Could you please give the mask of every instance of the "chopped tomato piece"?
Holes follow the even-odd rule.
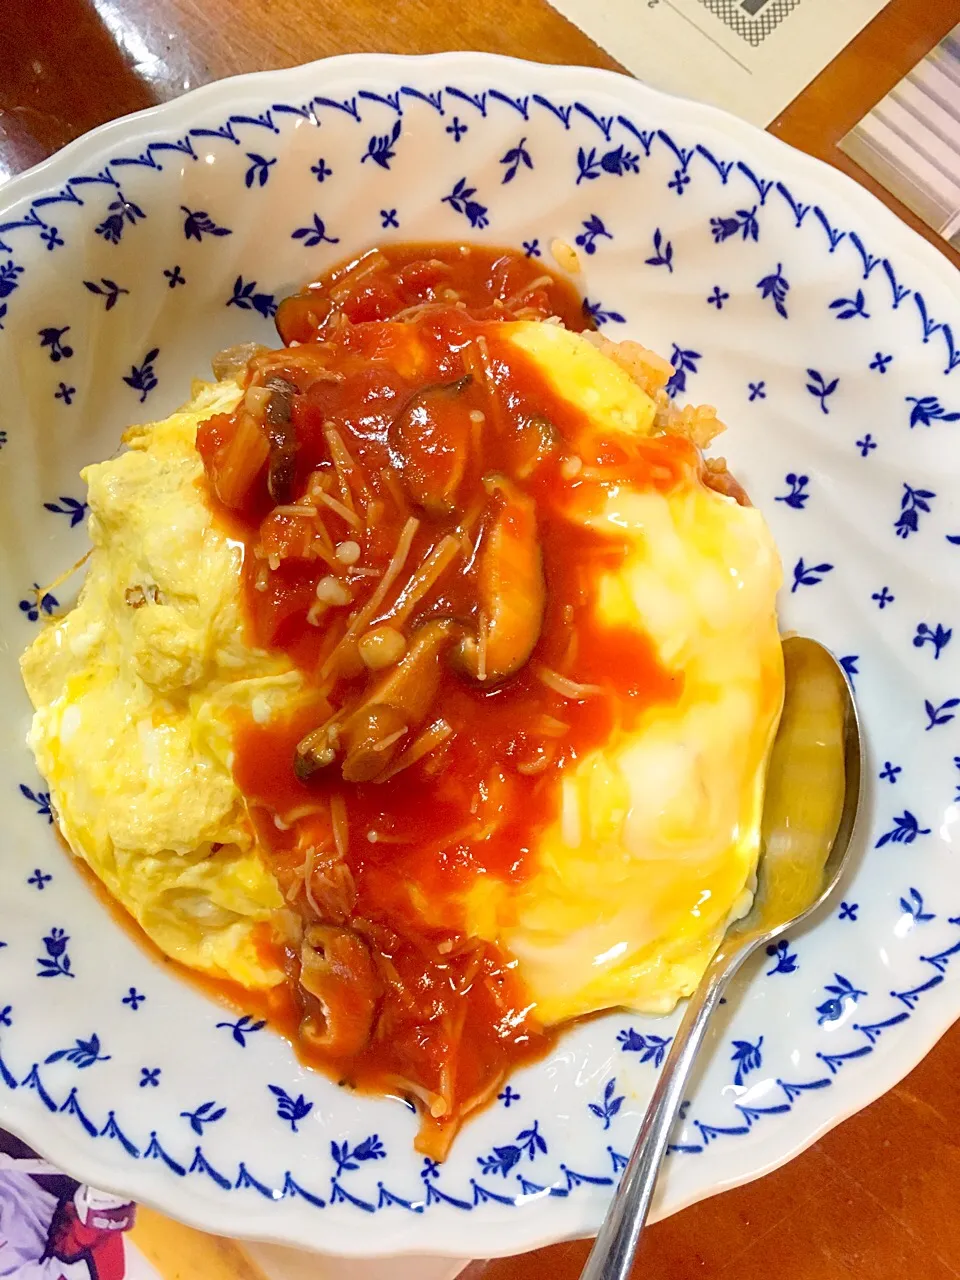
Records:
[[[427,259],[413,262],[400,269],[396,275],[397,287],[410,306],[420,300],[429,299],[436,285],[443,283],[449,284],[451,277],[451,267],[437,259]]]
[[[289,513],[274,511],[261,524],[260,537],[263,553],[266,558],[276,557],[281,560],[290,559],[313,559],[313,547],[317,536],[314,524],[308,516],[297,516]]]
[[[343,305],[343,312],[351,322],[356,324],[389,318],[402,308],[403,302],[396,288],[391,282],[376,277],[362,282],[358,289]]]
[[[216,414],[198,425],[196,445],[205,466],[211,465],[217,454],[233,436],[234,424],[232,414]]]
[[[255,589],[250,592],[250,609],[256,643],[264,647],[287,645],[303,629],[305,617],[311,605],[316,602],[315,576],[311,570],[306,571],[298,561],[284,561],[278,569],[267,574],[264,590]]]
[[[232,418],[223,422],[225,415],[218,415],[198,429],[197,446],[217,497],[226,506],[238,510],[245,507],[257,481],[262,475],[269,456],[270,449],[268,437],[258,422],[241,408]]]

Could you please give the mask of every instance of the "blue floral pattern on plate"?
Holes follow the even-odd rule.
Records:
[[[215,349],[246,339],[269,341],[278,300],[330,262],[385,238],[475,238],[513,245],[546,262],[555,237],[579,249],[586,310],[611,338],[634,337],[671,356],[675,398],[715,402],[731,427],[720,446],[773,528],[784,560],[783,624],[828,642],[856,682],[871,758],[868,812],[842,907],[758,957],[720,1022],[716,1052],[674,1130],[660,1213],[773,1167],[902,1075],[958,1012],[949,967],[960,955],[960,880],[955,869],[960,665],[954,644],[960,523],[949,502],[960,472],[960,321],[946,263],[845,181],[732,120],[604,74],[456,54],[436,59],[354,58],[213,87],[101,133],[5,188],[0,220],[0,367],[14,391],[0,408],[0,536],[0,650],[0,681],[8,717],[0,748],[3,805],[0,892],[12,908],[0,924],[0,1121],[92,1181],[125,1187],[211,1229],[351,1252],[510,1252],[597,1227],[678,1020],[614,1013],[569,1031],[549,1061],[519,1072],[480,1121],[468,1125],[443,1166],[414,1153],[415,1118],[401,1104],[365,1099],[299,1067],[289,1047],[252,1013],[229,1015],[155,967],[120,930],[105,930],[103,912],[52,838],[50,798],[22,742],[28,714],[14,659],[46,618],[71,603],[70,585],[42,588],[84,551],[79,467],[112,452],[126,423],[172,410]],[[356,1230],[375,1216],[375,1236]]]

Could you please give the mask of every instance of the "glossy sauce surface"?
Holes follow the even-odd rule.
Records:
[[[250,623],[256,643],[285,650],[307,674],[314,696],[289,722],[237,725],[235,776],[253,812],[261,842],[289,901],[307,925],[318,919],[344,932],[324,935],[345,950],[319,1003],[298,984],[300,959],[292,948],[286,959],[294,999],[287,1012],[305,1057],[354,1086],[416,1098],[426,1112],[420,1146],[441,1155],[461,1118],[494,1095],[508,1069],[549,1046],[507,954],[468,933],[463,905],[479,884],[525,878],[541,832],[558,818],[562,769],[604,743],[646,706],[678,697],[681,680],[664,672],[641,632],[600,623],[593,589],[600,571],[617,571],[627,547],[572,518],[617,484],[667,490],[700,468],[698,451],[679,437],[605,439],[579,408],[558,397],[536,364],[497,334],[497,321],[560,316],[570,328],[582,327],[580,300],[567,285],[512,252],[433,245],[385,249],[365,275],[355,264],[281,305],[277,326],[290,349],[254,358],[248,376],[254,386],[277,374],[297,388],[291,411],[297,446],[290,490],[277,512],[264,465],[229,512],[232,533],[243,537]],[[397,760],[423,726],[440,722],[448,730],[433,750],[393,777],[345,782],[338,761],[308,773],[294,768],[297,744],[309,731],[362,700],[381,675],[359,662],[350,621],[373,595],[413,520],[417,522],[400,572],[367,621],[394,623],[409,645],[427,626],[451,627],[435,665],[429,706],[384,761]],[[508,537],[536,541],[544,587],[542,623],[529,656],[504,679],[470,680],[455,660],[459,641],[485,627],[481,563],[499,518]],[[203,424],[197,443],[216,488],[223,456],[239,432],[236,413]],[[419,565],[453,542],[454,556],[413,608],[404,608],[405,586]],[[331,577],[344,587],[349,602],[317,610],[317,583]],[[335,548],[347,541],[360,548],[354,565],[340,565]]]

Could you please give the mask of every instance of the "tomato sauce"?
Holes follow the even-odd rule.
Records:
[[[499,321],[558,317],[569,329],[585,328],[583,303],[569,284],[512,251],[450,245],[406,245],[371,252],[282,303],[276,321],[286,349],[253,356],[244,408],[202,424],[197,441],[214,491],[226,497],[231,534],[243,540],[249,624],[255,644],[285,651],[306,674],[311,696],[289,721],[237,724],[234,771],[282,889],[306,926],[325,929],[313,994],[296,948],[284,957],[293,993],[288,1028],[306,1059],[358,1088],[414,1098],[423,1113],[420,1148],[441,1157],[462,1118],[494,1096],[509,1068],[547,1050],[553,1033],[540,1026],[512,959],[494,940],[472,937],[468,904],[475,893],[508,894],[533,870],[540,836],[558,819],[562,772],[632,723],[644,708],[678,698],[681,681],[660,668],[652,645],[635,628],[606,626],[597,618],[596,583],[623,563],[625,544],[585,527],[583,512],[598,509],[613,486],[667,490],[701,468],[698,451],[678,436],[607,440],[581,409],[560,398],[537,366],[504,339]],[[404,544],[403,565],[360,631],[383,623],[402,634],[407,654],[430,626],[447,629],[417,691],[430,705],[404,714],[377,777],[345,781],[348,753],[321,765],[297,745],[327,721],[350,727],[386,673],[365,668],[351,625],[377,592]],[[534,637],[511,669],[483,678],[516,614]],[[281,387],[283,425],[265,423],[270,455],[244,416],[263,408],[272,385]],[[404,604],[418,569],[449,557],[413,605]],[[424,732],[430,749],[401,769]],[[508,554],[526,555],[530,587]],[[502,594],[484,596],[491,574]],[[503,623],[497,605],[512,600]]]

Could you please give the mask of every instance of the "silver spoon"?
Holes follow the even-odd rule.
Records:
[[[645,1114],[631,1156],[580,1280],[627,1280],[639,1239],[647,1218],[669,1136],[709,1020],[731,978],[753,952],[805,918],[828,898],[838,883],[846,861],[861,797],[862,745],[856,709],[845,673],[831,653],[814,640],[794,636],[784,640],[785,702],[769,764],[763,813],[757,893],[750,913],[729,928],[688,1005]]]

